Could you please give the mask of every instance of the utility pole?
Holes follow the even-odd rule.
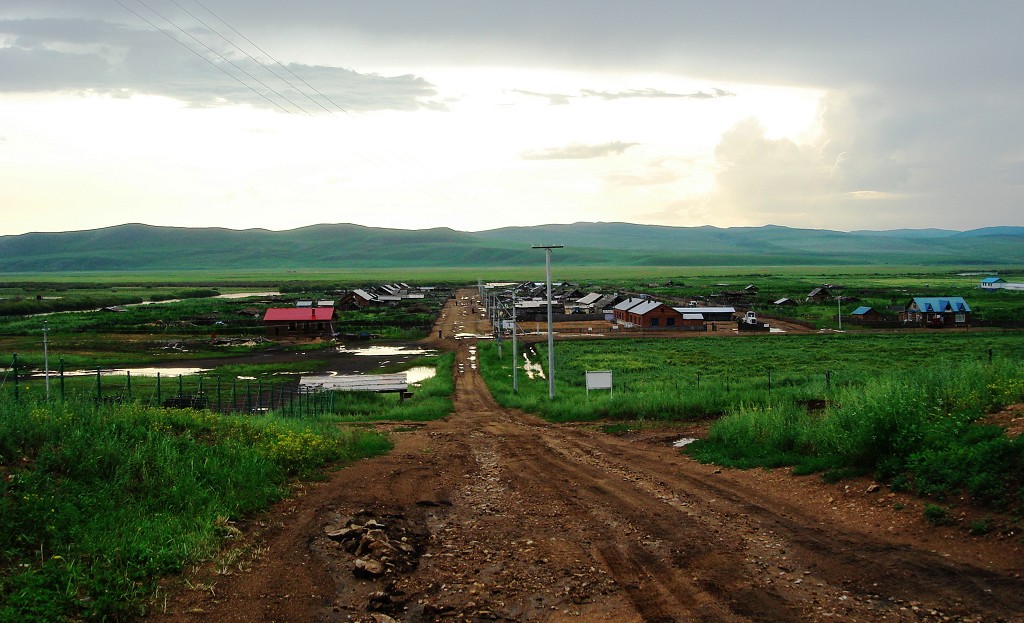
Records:
[[[541,248],[545,249],[546,267],[547,318],[548,332],[548,347],[549,399],[553,400],[555,395],[554,384],[554,379],[555,375],[554,364],[553,329],[552,294],[551,273],[551,250],[557,248],[563,248],[563,245],[535,245],[531,247],[536,249]]]
[[[47,402],[49,402],[50,396],[49,368],[48,361],[48,345],[47,336],[48,328],[47,321],[43,320],[43,335],[44,357],[45,383],[45,393]]]
[[[841,295],[837,295],[836,300],[837,298],[838,320],[838,328],[841,332],[842,328],[841,302]]]
[[[518,378],[517,371],[518,367],[517,356],[517,335],[516,308],[515,287],[511,291],[512,313],[512,362],[513,384],[513,389],[514,393],[518,394]]]

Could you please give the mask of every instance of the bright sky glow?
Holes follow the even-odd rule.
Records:
[[[1024,48],[1008,25],[1019,11],[1009,6],[965,18],[986,27],[974,36],[954,3],[931,3],[935,22],[925,28],[907,11],[867,3],[862,15],[798,1],[758,18],[759,3],[720,9],[698,3],[643,1],[624,16],[611,2],[552,8],[542,3],[441,2],[429,15],[418,2],[391,2],[386,8],[322,1],[229,3],[225,0],[155,0],[146,3],[236,64],[232,66],[132,0],[123,3],[175,36],[176,42],[112,0],[8,0],[0,13],[0,235],[93,228],[132,222],[174,226],[287,229],[318,223],[349,223],[398,228],[448,227],[463,230],[581,221],[619,221],[686,226],[755,226],[769,224],[846,230],[909,227],[967,228],[1020,224],[1024,138],[1019,122],[1020,68],[995,71],[984,62],[1010,63],[1005,47]],[[265,60],[230,29],[236,29],[334,102],[299,87],[329,109],[328,113],[211,33],[211,27]],[[953,57],[945,50],[971,44],[972,55]],[[854,36],[873,17],[885,26]],[[241,84],[209,64],[213,62],[246,83]],[[962,76],[964,91],[949,91]],[[806,18],[784,23],[789,12]]]

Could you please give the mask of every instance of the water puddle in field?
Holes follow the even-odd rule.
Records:
[[[223,294],[212,297],[219,299],[235,299],[255,297],[274,297],[282,295],[279,291],[269,291],[265,292],[244,292]]]
[[[404,374],[407,384],[411,386],[419,385],[424,381],[436,376],[436,368],[427,366],[415,366],[393,374],[396,375]],[[356,373],[334,371],[330,371],[322,375],[315,375],[312,373],[303,373],[302,383],[315,382],[323,382],[321,381],[309,381],[308,378],[312,378],[329,379],[333,377],[352,377],[364,375],[369,378],[377,376],[390,376],[388,375],[378,375],[371,372],[354,372]]]
[[[529,379],[533,379],[537,378],[544,379],[546,378],[543,371],[541,364],[531,362],[527,354],[523,352],[523,357],[525,361],[523,368]]]
[[[437,351],[415,347],[399,346],[378,346],[356,347],[349,347],[342,345],[337,348],[337,352],[342,353],[360,356],[377,356],[377,357],[390,356],[434,355]]]
[[[126,375],[150,377],[155,377],[159,375],[163,377],[172,376],[183,376],[200,374],[209,371],[209,368],[187,367],[180,367],[176,368],[133,368],[111,369],[100,370],[102,375]],[[79,375],[84,375],[95,374],[95,371],[82,370],[64,374]]]
[[[425,380],[432,378],[436,375],[436,369],[432,367],[422,366],[417,366],[405,370],[407,382],[412,385],[418,384]]]
[[[99,372],[101,376],[123,376],[156,377],[158,374],[163,377],[170,377],[194,375],[208,372],[210,368],[188,367],[169,367],[165,368],[145,367],[138,368],[101,368]],[[73,377],[94,376],[98,373],[96,369],[87,370],[69,370],[62,373],[66,377]],[[21,374],[21,378],[31,378],[40,379],[46,376],[45,371],[35,371],[30,374]],[[52,378],[59,378],[60,374],[59,370],[51,370],[48,375]]]
[[[697,441],[696,437],[694,438],[684,437],[672,443],[672,446],[676,448],[681,448],[686,446],[696,441]]]
[[[484,335],[469,333],[458,333],[454,336],[456,340],[465,339],[493,339],[493,335]]]

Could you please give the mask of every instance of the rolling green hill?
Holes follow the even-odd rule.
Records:
[[[0,272],[48,272],[243,269],[442,267],[528,266],[537,262],[538,252],[530,247],[536,244],[565,244],[558,252],[559,262],[568,265],[664,266],[669,265],[896,265],[900,264],[993,265],[1018,264],[1024,257],[1024,227],[1003,227],[961,232],[942,230],[904,230],[852,233],[773,226],[738,228],[652,226],[624,223],[579,223],[564,225],[504,228],[481,232],[462,232],[444,228],[421,230],[380,229],[348,224],[324,224],[284,231],[159,227],[134,223],[87,231],[26,234],[0,237]]]

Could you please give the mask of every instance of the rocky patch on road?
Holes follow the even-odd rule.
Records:
[[[355,516],[326,526],[324,532],[326,537],[352,555],[352,574],[363,579],[378,579],[390,574],[411,572],[416,568],[427,536],[424,532],[413,528],[402,513],[392,513],[380,518],[370,511],[362,510]]]

